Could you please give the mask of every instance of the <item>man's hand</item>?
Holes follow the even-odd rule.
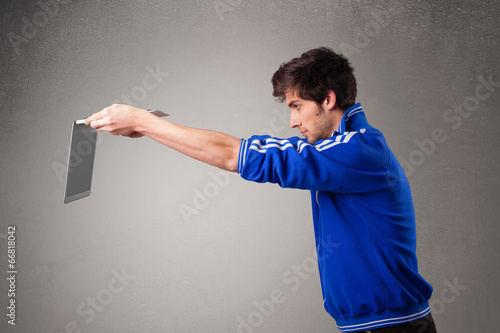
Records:
[[[100,132],[106,131],[114,135],[120,135],[135,138],[143,136],[143,134],[137,131],[137,126],[151,116],[146,110],[136,108],[131,106],[118,104],[114,104],[105,108],[99,112],[92,115],[85,120],[85,125],[90,126]]]

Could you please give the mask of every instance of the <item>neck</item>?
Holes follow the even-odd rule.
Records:
[[[333,108],[335,109],[332,109],[330,114],[333,126],[333,128],[332,133],[338,129],[339,125],[340,125],[345,111],[338,108]]]

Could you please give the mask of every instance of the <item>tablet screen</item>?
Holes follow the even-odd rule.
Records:
[[[73,125],[68,162],[66,185],[64,204],[84,197],[90,195],[93,168],[97,136],[97,132],[92,128],[83,124],[77,124],[76,121]]]

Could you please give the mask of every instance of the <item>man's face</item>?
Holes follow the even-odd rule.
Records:
[[[313,144],[319,140],[331,137],[334,130],[334,123],[325,109],[314,101],[300,99],[293,91],[286,94],[286,104],[291,108],[290,123],[290,128],[297,128],[302,135],[307,138],[309,143]]]

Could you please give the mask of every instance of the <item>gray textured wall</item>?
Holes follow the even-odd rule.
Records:
[[[219,332],[313,332],[337,332],[334,322],[324,311],[317,271],[310,263],[314,255],[314,242],[308,192],[246,182],[238,177],[195,162],[146,138],[136,140],[100,134],[91,196],[70,204],[63,205],[64,182],[71,123],[118,101],[145,108],[158,108],[172,114],[171,120],[190,126],[221,130],[242,138],[263,132],[285,137],[298,134],[287,128],[286,109],[272,99],[270,78],[280,63],[322,44],[344,53],[352,60],[359,83],[359,97],[372,124],[384,132],[392,149],[404,165],[412,185],[418,221],[418,252],[421,274],[436,287],[431,305],[440,332],[493,332],[500,309],[499,225],[499,123],[500,81],[498,57],[500,3],[496,1],[278,1],[221,0],[199,1],[61,1],[3,1],[1,6],[0,149],[0,322],[1,332]],[[16,326],[8,323],[8,225],[17,227]],[[295,267],[301,267],[303,274],[295,275]]]

